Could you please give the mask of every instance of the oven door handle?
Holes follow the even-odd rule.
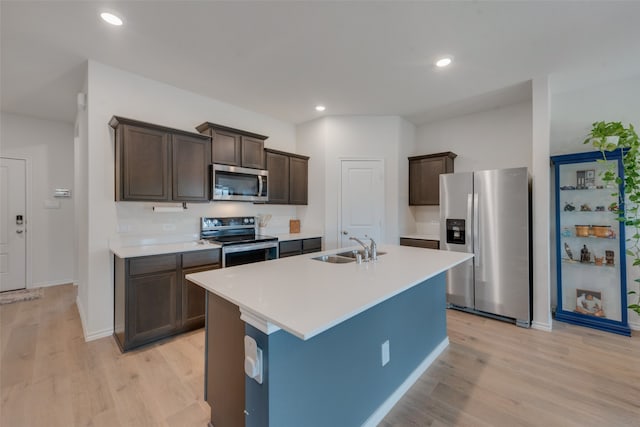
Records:
[[[269,241],[271,242],[258,243],[254,243],[245,245],[241,245],[223,246],[223,254],[232,253],[245,252],[255,250],[275,248],[279,247],[278,246],[278,241]]]

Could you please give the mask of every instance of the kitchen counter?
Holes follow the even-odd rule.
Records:
[[[406,234],[398,236],[401,238],[415,239],[422,240],[429,240],[440,241],[440,236],[435,234]]]
[[[333,250],[212,271],[190,274],[186,278],[239,307],[244,321],[268,334],[282,329],[303,340],[307,340],[410,288],[431,278],[470,258],[471,254],[389,245],[378,245],[378,252],[388,252],[379,256],[377,262],[335,264],[318,261],[311,258],[350,249]]]
[[[110,245],[110,251],[120,258],[128,258],[164,254],[185,252],[205,250],[222,248],[220,245],[207,242],[203,243],[199,243],[198,241],[191,241],[189,242],[172,243],[132,246],[128,246]]]
[[[316,233],[312,232],[302,232],[300,233],[288,233],[274,234],[272,235],[278,238],[279,242],[297,240],[313,238],[323,238],[323,233],[317,232]]]

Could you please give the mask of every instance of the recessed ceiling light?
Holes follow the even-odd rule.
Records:
[[[316,111],[321,112],[326,110],[326,107],[322,105],[317,105],[315,108]]]
[[[115,26],[119,26],[123,25],[123,20],[119,17],[111,13],[107,12],[100,13],[100,17],[106,22],[110,24]]]
[[[452,63],[452,57],[449,56],[438,59],[435,63],[435,65],[440,68],[442,68],[446,67]]]

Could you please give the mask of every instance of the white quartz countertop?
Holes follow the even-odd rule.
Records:
[[[174,253],[215,249],[221,248],[220,245],[209,243],[210,242],[199,243],[199,241],[189,241],[191,242],[170,243],[133,246],[127,246],[111,245],[110,250],[117,256],[121,258],[128,258],[144,256],[156,255]]]
[[[300,233],[286,233],[274,234],[272,235],[278,238],[279,242],[296,240],[314,238],[322,238],[323,234],[319,232],[302,232]]]
[[[378,251],[388,252],[375,262],[335,264],[312,260],[316,256],[349,250],[349,248],[328,251],[197,273],[186,275],[189,280],[239,306],[243,320],[268,334],[282,329],[302,339],[307,340],[356,315],[472,257],[471,254],[392,245],[378,245]]]
[[[440,236],[436,234],[404,234],[406,235],[402,235],[398,236],[401,238],[405,238],[423,240],[433,240],[438,241],[440,240]]]

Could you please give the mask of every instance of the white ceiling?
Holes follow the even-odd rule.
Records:
[[[1,1],[0,6],[0,90],[2,111],[71,122],[75,119],[75,99],[82,86],[85,60],[90,59],[293,123],[300,123],[325,114],[401,115],[417,124],[455,114],[530,99],[529,80],[538,75],[557,74],[570,84],[572,73],[587,70],[593,75],[640,73],[640,2],[511,1],[499,2],[368,2],[306,2],[74,1]],[[105,9],[116,11],[125,18],[125,26],[118,28],[105,25],[97,15]],[[454,54],[455,62],[448,70],[435,70],[431,62],[442,54]],[[312,107],[320,102],[327,106],[325,113],[316,113]]]

